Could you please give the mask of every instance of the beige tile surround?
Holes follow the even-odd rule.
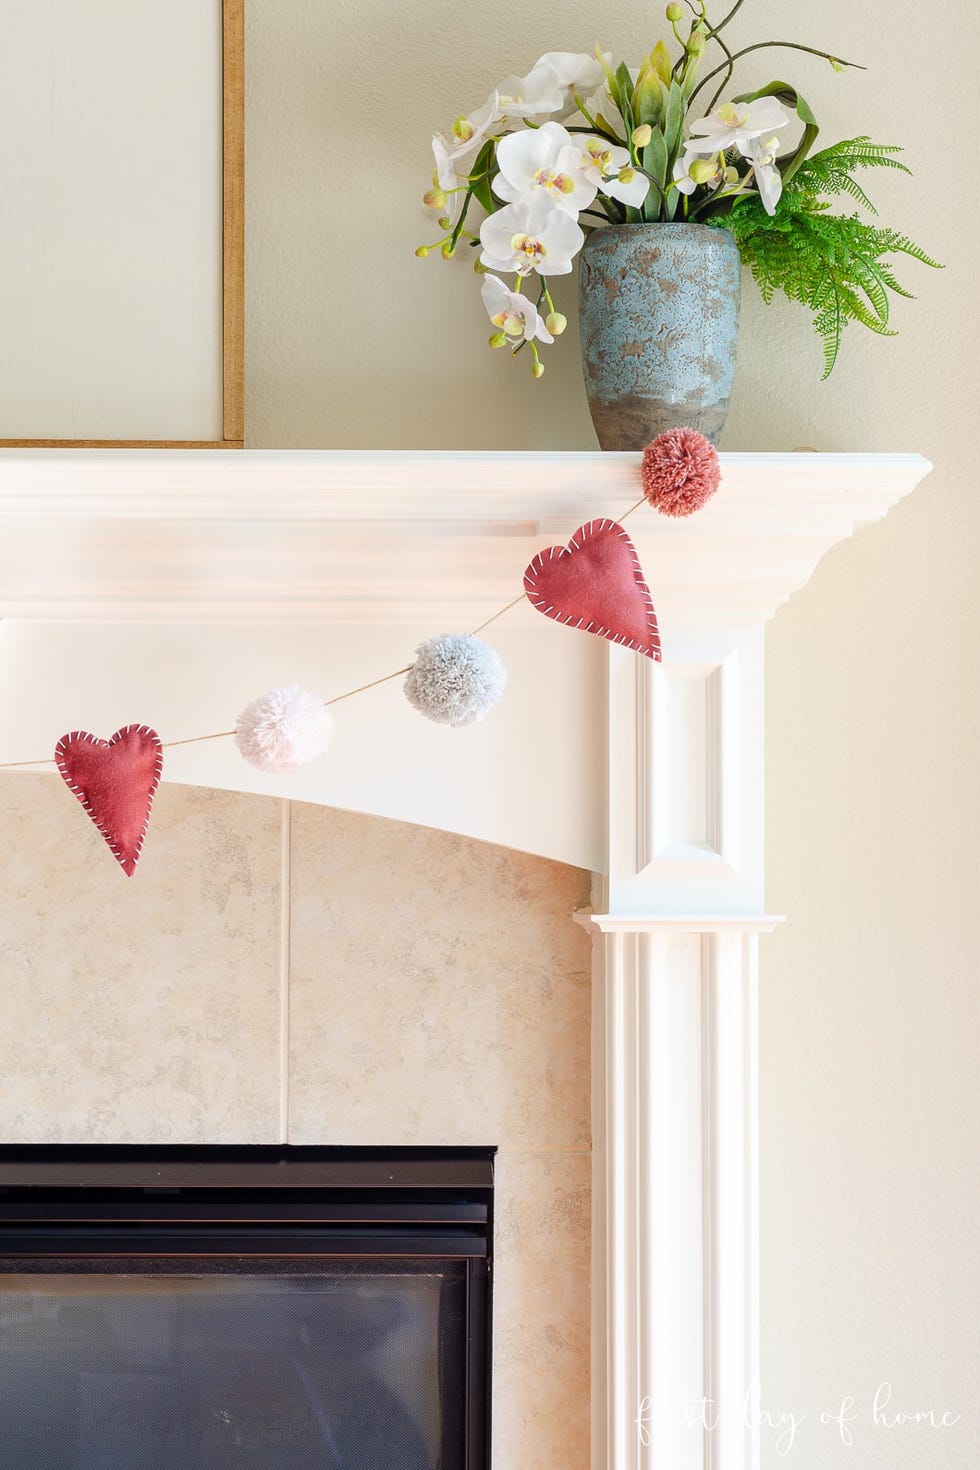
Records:
[[[0,773],[0,995],[0,1140],[7,1142],[253,1142],[498,1145],[494,1340],[494,1470],[521,1470],[532,1464],[582,1470],[588,1464],[589,1074],[589,943],[569,915],[588,898],[588,875],[576,869],[429,829],[269,798],[163,785],[139,871],[131,882],[119,872],[94,829],[54,775]]]

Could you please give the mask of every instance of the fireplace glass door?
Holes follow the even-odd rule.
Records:
[[[463,1427],[446,1419],[445,1407],[463,1397],[460,1369],[465,1362],[466,1270],[462,1263],[414,1263],[407,1271],[367,1262],[338,1265],[270,1259],[200,1265],[107,1261],[44,1262],[44,1268],[0,1274],[0,1418],[4,1463],[22,1470],[352,1470],[426,1470],[463,1461],[461,1445],[446,1442]]]
[[[319,1183],[280,1189],[246,1187],[235,1192],[189,1186],[158,1189],[4,1189],[0,1166],[0,1465],[15,1470],[486,1470],[489,1233],[486,1200],[477,1189],[374,1189],[326,1188],[307,1156],[303,1166]]]

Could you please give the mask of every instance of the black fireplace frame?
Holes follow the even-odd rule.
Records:
[[[0,1263],[88,1257],[191,1260],[230,1256],[424,1260],[431,1258],[460,1260],[466,1271],[466,1345],[464,1422],[465,1470],[489,1470],[494,1147],[408,1149],[287,1146],[0,1145]]]

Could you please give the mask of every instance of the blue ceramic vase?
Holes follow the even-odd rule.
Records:
[[[692,426],[717,444],[725,423],[735,371],[740,299],[740,257],[730,231],[698,224],[652,223],[601,227],[589,234],[580,256],[579,297],[583,371],[592,420],[602,450],[641,450],[659,432],[677,427]]]

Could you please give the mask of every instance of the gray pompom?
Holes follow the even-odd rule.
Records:
[[[483,718],[501,698],[506,682],[506,671],[497,653],[480,639],[472,635],[444,634],[422,643],[417,649],[417,661],[408,674],[404,687],[407,699],[421,714],[438,723],[454,726],[462,726]]]

